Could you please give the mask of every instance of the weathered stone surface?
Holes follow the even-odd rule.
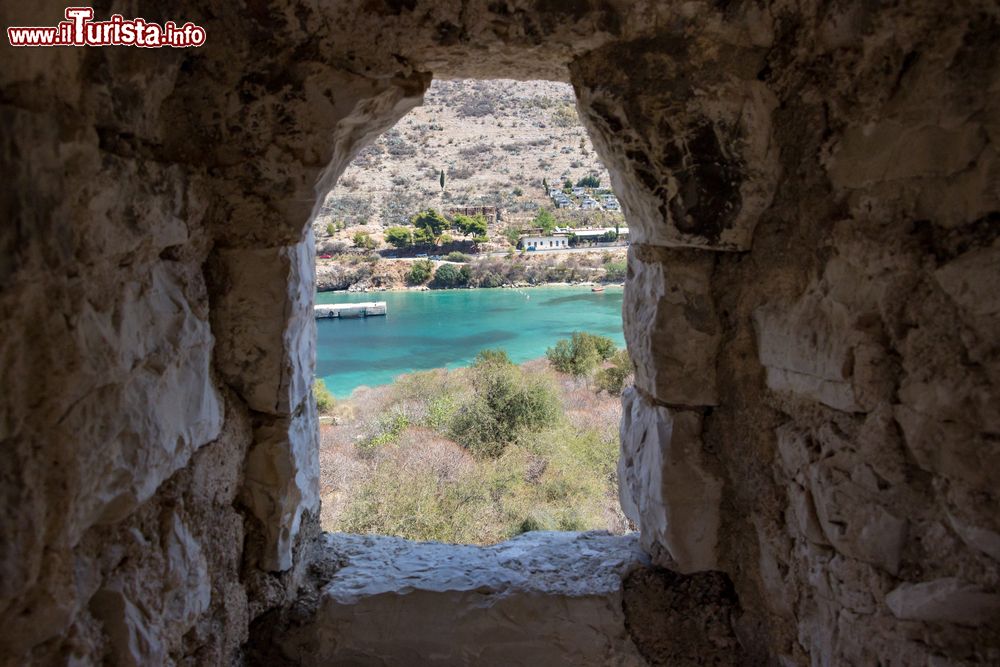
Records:
[[[649,664],[667,667],[692,667],[704,665],[739,666],[751,664],[736,635],[734,624],[739,608],[732,584],[724,574],[717,572],[705,572],[688,575],[681,575],[662,568],[636,568],[625,580],[623,604],[628,627],[638,648]]]
[[[671,410],[651,403],[630,387],[622,396],[623,414],[620,431],[621,447],[618,469],[619,493],[623,510],[639,529],[643,546],[651,551],[657,564],[686,573],[716,568],[718,561],[717,547],[722,483],[707,467],[701,441],[702,414],[693,411]]]
[[[980,625],[1000,615],[1000,595],[986,592],[977,586],[971,585],[956,578],[945,578],[932,581],[912,584],[903,584],[886,596],[886,603],[894,615],[901,620],[953,623],[964,625]]]
[[[583,118],[610,168],[637,244],[728,250],[715,256],[707,289],[720,333],[695,344],[679,335],[644,349],[639,329],[628,340],[648,372],[643,390],[661,402],[671,389],[660,369],[714,369],[714,393],[678,377],[678,394],[699,396],[697,413],[646,406],[628,417],[622,503],[652,528],[642,540],[661,562],[711,563],[730,574],[743,606],[737,635],[761,660],[789,664],[1000,664],[1000,624],[984,614],[972,625],[940,620],[999,590],[997,535],[1000,414],[996,308],[1000,86],[995,2],[802,3],[542,3],[440,0],[324,5],[291,0],[205,5],[179,1],[157,6],[163,18],[205,25],[209,39],[202,49],[8,49],[0,76],[0,163],[6,186],[0,196],[0,363],[5,373],[0,405],[0,662],[13,664],[234,663],[253,618],[291,599],[300,576],[302,548],[312,504],[308,444],[309,322],[296,320],[309,296],[307,220],[317,198],[362,145],[417,103],[431,76],[571,78]],[[44,0],[5,6],[5,25],[54,25],[66,5]],[[636,581],[653,618],[663,588]],[[963,582],[944,596],[923,586],[953,579]],[[708,519],[673,533],[694,507]],[[637,298],[634,313],[658,310]]]
[[[612,183],[629,220],[631,241],[652,245],[697,247],[718,250],[748,250],[758,219],[771,202],[780,172],[772,131],[771,115],[778,102],[766,85],[748,76],[749,68],[720,69],[715,55],[690,49],[686,44],[642,38],[597,49],[572,63],[570,70],[583,122],[590,131],[596,150],[610,170]],[[766,30],[756,34],[727,35],[717,33],[710,38],[725,42],[729,57],[758,63],[771,37]],[[691,34],[706,30],[706,25],[690,25]],[[665,78],[672,81],[668,86],[650,85]],[[642,127],[634,121],[643,117]]]
[[[295,246],[263,249],[228,249],[219,251],[216,281],[223,289],[213,310],[213,329],[218,340],[216,366],[252,409],[271,414],[290,414],[309,394],[315,359],[315,323],[313,309],[315,251],[310,232],[308,238]]]
[[[318,480],[319,470],[315,404],[310,393],[294,416],[274,419],[265,418],[254,428],[254,443],[247,456],[243,491],[244,501],[253,515],[260,521],[264,528],[264,542],[260,556],[260,565],[267,570],[282,571],[291,567],[293,558],[292,548],[298,535],[304,513],[309,512],[318,516],[319,506]]]
[[[319,558],[336,570],[321,586],[312,615],[279,635],[285,658],[301,665],[350,664],[466,664],[489,665],[646,665],[629,636],[622,604],[623,580],[631,571],[648,563],[635,535],[617,537],[602,533],[532,532],[493,546],[483,547],[411,542],[388,536],[325,535]]]
[[[717,401],[715,365],[717,348],[721,333],[710,290],[710,279],[714,259],[711,254],[688,250],[670,250],[632,244],[628,256],[628,279],[623,302],[623,325],[629,352],[635,366],[635,384],[656,399],[671,404],[693,406],[715,405]]]

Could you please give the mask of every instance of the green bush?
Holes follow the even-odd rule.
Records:
[[[545,233],[549,233],[556,227],[558,222],[551,212],[550,212],[545,208],[541,208],[532,221],[533,226],[541,228]]]
[[[392,226],[385,230],[384,235],[386,242],[395,247],[400,249],[410,247],[413,243],[413,236],[412,232],[409,228],[400,226]]]
[[[470,262],[473,258],[469,255],[458,251],[454,251],[447,254],[445,258],[447,261],[465,263]]]
[[[402,411],[395,411],[382,416],[378,421],[372,434],[368,437],[359,441],[357,445],[358,449],[368,455],[378,448],[396,443],[401,435],[410,424],[410,417]]]
[[[505,283],[504,277],[497,272],[489,271],[479,278],[478,286],[484,288],[495,288],[502,287]]]
[[[621,281],[625,279],[627,271],[627,261],[609,261],[604,264],[605,274],[605,279],[611,281]]]
[[[558,371],[579,376],[586,376],[591,374],[601,362],[607,360],[615,353],[616,349],[613,341],[609,338],[584,332],[574,332],[570,340],[564,339],[558,340],[555,346],[546,350],[546,356],[549,361]]]
[[[435,270],[433,283],[435,287],[444,288],[451,288],[462,287],[468,284],[470,276],[469,268],[464,266],[460,268],[450,264],[442,264]]]
[[[426,283],[431,277],[434,271],[434,263],[429,260],[416,260],[412,265],[406,276],[407,282],[412,285],[420,285]]]
[[[626,350],[622,349],[615,353],[611,358],[611,366],[598,371],[595,377],[595,383],[597,387],[613,395],[620,395],[624,389],[626,381],[634,372],[633,364]]]
[[[353,236],[353,242],[355,247],[371,250],[375,249],[378,244],[367,232],[358,231]]]
[[[335,404],[335,398],[326,386],[324,380],[320,379],[315,379],[313,385],[313,396],[317,406],[317,411],[321,414],[326,414],[331,411]]]
[[[457,413],[452,425],[452,435],[456,441],[478,457],[499,457],[508,445],[523,432],[536,431],[555,422],[560,416],[559,400],[553,386],[541,376],[530,376],[509,361],[504,352],[502,359],[497,353],[481,352],[471,370],[473,396]]]

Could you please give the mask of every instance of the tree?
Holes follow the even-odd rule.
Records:
[[[549,190],[548,181],[547,183],[547,178],[543,177],[543,189],[546,194],[548,194]]]
[[[413,235],[410,229],[400,226],[394,226],[386,229],[384,233],[385,240],[391,245],[400,249],[407,248],[413,245]]]
[[[335,400],[332,394],[327,388],[323,379],[315,379],[313,385],[313,396],[317,406],[317,411],[321,414],[326,414],[335,406]]]
[[[416,228],[424,231],[424,239],[430,239],[430,242],[434,242],[449,226],[448,220],[434,209],[431,208],[421,212],[414,216],[411,221]]]
[[[567,178],[564,183],[563,189],[566,190],[572,190],[573,186],[573,181],[569,178]]]
[[[435,287],[448,288],[455,288],[467,285],[471,273],[467,266],[457,267],[451,264],[442,264],[435,270],[433,283]]]
[[[434,263],[429,260],[418,260],[413,263],[406,277],[407,282],[412,285],[418,285],[426,283],[432,276],[434,269]]]
[[[577,187],[583,187],[596,188],[600,187],[600,181],[598,177],[594,174],[590,174],[582,178],[577,181]]]
[[[545,208],[541,208],[533,221],[533,225],[542,229],[546,234],[551,233],[553,229],[557,226],[557,219]]]
[[[608,337],[582,332],[573,332],[571,339],[560,339],[555,346],[546,350],[546,357],[557,371],[572,374],[576,376],[586,376],[591,374],[601,362],[610,358],[617,351],[613,341]]]
[[[598,371],[595,377],[595,383],[599,389],[605,390],[612,395],[620,395],[628,379],[635,371],[627,350],[622,349],[617,351],[611,358],[611,366]]]
[[[458,214],[454,216],[453,224],[455,229],[465,236],[486,237],[488,226],[484,216],[481,213],[474,216],[467,216],[462,214]]]
[[[363,249],[372,250],[377,247],[377,243],[367,232],[358,231],[353,236],[353,240],[354,246]]]
[[[417,228],[413,234],[413,243],[416,245],[422,245],[426,246],[433,245],[437,239],[429,228]]]
[[[441,189],[444,190],[445,188],[445,173],[444,168],[440,170],[439,180]]]
[[[561,410],[558,396],[553,385],[543,376],[529,376],[519,367],[511,363],[505,352],[497,350],[480,352],[471,368],[473,395],[454,417],[451,431],[454,439],[480,458],[498,458],[510,443],[523,433],[537,431],[554,423],[560,416]]]
[[[337,230],[335,225],[331,222],[326,225],[325,231],[327,236],[333,236]]]

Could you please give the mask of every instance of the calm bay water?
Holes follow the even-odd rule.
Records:
[[[610,336],[620,346],[624,345],[621,316],[622,288],[608,287],[604,293],[592,293],[589,287],[540,287],[528,289],[473,289],[413,292],[365,293],[326,292],[317,294],[316,302],[320,304],[387,301],[388,316],[351,319],[322,319],[317,321],[317,376],[322,378],[336,397],[347,397],[356,387],[388,384],[399,374],[441,367],[453,368],[469,365],[480,349],[504,348],[516,363],[542,357],[546,348],[575,331],[585,331]]]

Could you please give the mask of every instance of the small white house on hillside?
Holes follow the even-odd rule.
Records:
[[[526,236],[521,239],[521,247],[528,251],[535,251],[559,249],[569,247],[569,242],[568,237],[559,235],[549,235],[547,236]]]

